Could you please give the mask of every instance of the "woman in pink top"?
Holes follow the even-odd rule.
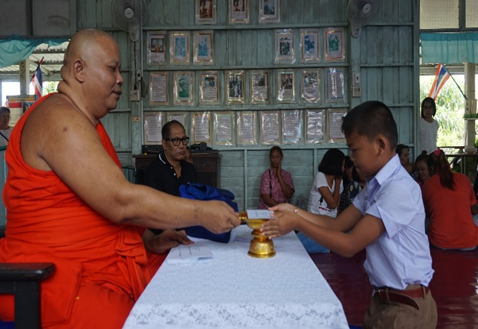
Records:
[[[292,177],[290,173],[282,169],[283,152],[279,146],[273,146],[270,151],[270,161],[272,166],[262,174],[260,190],[260,200],[259,209],[266,209],[278,204],[287,202],[287,200],[291,198],[295,191]]]

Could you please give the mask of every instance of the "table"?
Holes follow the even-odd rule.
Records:
[[[252,229],[242,225],[234,229],[238,232],[235,240],[227,244],[198,239],[194,239],[198,245],[207,244],[215,257],[206,259],[176,263],[165,261],[136,303],[124,325],[124,329],[151,328],[186,328],[190,329],[225,328],[349,328],[342,305],[293,232],[285,236],[274,239],[274,246],[277,253],[275,257],[263,259],[251,257],[247,255]]]

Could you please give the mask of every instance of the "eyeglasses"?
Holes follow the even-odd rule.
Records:
[[[184,137],[182,138],[165,138],[166,141],[171,141],[174,146],[179,146],[181,141],[183,145],[187,145],[189,140],[189,137]]]

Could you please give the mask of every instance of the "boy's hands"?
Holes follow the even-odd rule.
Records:
[[[289,204],[280,204],[269,209],[274,211],[272,217],[276,218],[268,221],[263,224],[261,230],[262,234],[271,238],[278,237],[289,233],[297,228],[299,222],[302,218],[298,214],[294,212],[295,207]]]

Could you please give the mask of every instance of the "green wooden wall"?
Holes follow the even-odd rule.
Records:
[[[77,29],[92,27],[109,31],[119,43],[122,56],[123,75],[125,79],[124,92],[118,108],[102,120],[124,165],[134,165],[132,155],[140,153],[143,142],[143,115],[152,112],[171,112],[232,111],[236,113],[246,110],[291,110],[350,108],[366,100],[380,100],[390,106],[399,127],[399,142],[413,147],[416,140],[416,120],[419,116],[418,62],[418,0],[382,1],[378,13],[368,26],[363,27],[360,37],[355,38],[349,33],[347,15],[348,0],[280,0],[280,23],[259,23],[259,0],[249,0],[249,24],[232,24],[228,22],[228,1],[217,0],[216,25],[197,25],[195,17],[195,0],[154,0],[136,1],[144,4],[145,17],[141,41],[135,44],[130,41],[127,33],[117,28],[113,18],[115,6],[108,0],[84,0],[76,2]],[[251,104],[229,105],[225,103],[223,88],[220,93],[222,102],[216,106],[201,106],[197,105],[198,87],[194,95],[196,102],[193,106],[174,106],[170,94],[170,106],[149,106],[148,96],[141,101],[129,101],[129,92],[139,73],[148,87],[149,75],[153,72],[174,72],[187,70],[195,72],[197,87],[197,77],[200,71],[217,70],[223,79],[225,70],[240,69],[248,72],[255,69],[267,69],[274,75],[280,69],[292,69],[298,72],[305,68],[319,68],[323,74],[330,67],[344,68],[345,74],[345,102],[332,103],[325,101],[324,78],[322,74],[322,97],[318,103],[311,105],[299,101],[293,104],[279,104],[273,101],[268,105],[257,105]],[[222,152],[220,186],[234,192],[240,209],[253,208],[258,205],[260,176],[269,166],[268,154],[270,145],[240,146],[212,146]],[[189,31],[192,37],[196,30],[214,30],[214,64],[206,67],[195,64],[181,66],[168,64],[152,66],[146,65],[147,33],[153,31]],[[314,63],[274,64],[274,33],[275,29],[294,29],[296,50],[299,54],[300,29],[317,28],[321,30],[320,43],[324,42],[323,31],[330,27],[344,29],[344,43],[345,57],[343,61],[327,62],[322,49],[320,62]],[[306,144],[302,141],[296,145],[282,145],[285,153],[283,167],[292,173],[297,190],[291,202],[306,208],[310,185],[322,156],[329,147],[337,147],[347,153],[346,145],[339,143]],[[353,73],[361,73],[361,97],[352,97],[351,86]],[[300,89],[296,89],[296,94],[300,95]],[[170,79],[171,94],[173,83]]]

